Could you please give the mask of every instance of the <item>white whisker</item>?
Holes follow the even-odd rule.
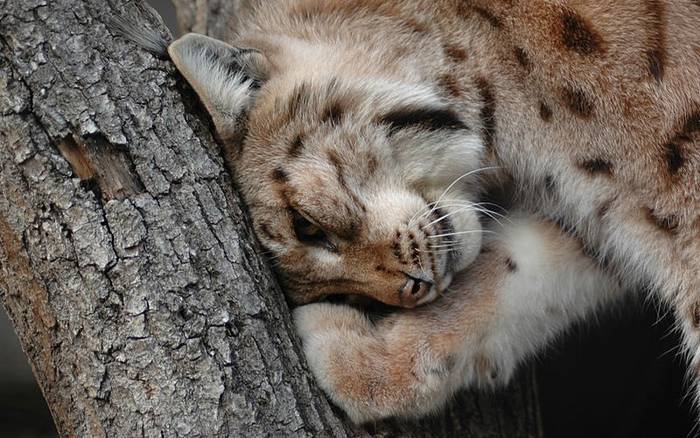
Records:
[[[454,249],[442,249],[444,250],[426,251],[420,251],[420,252],[428,254],[443,254],[448,253],[454,251]]]
[[[507,215],[509,212],[507,209],[500,205],[495,203],[489,202],[479,202],[481,203],[477,203],[477,205],[489,205],[495,207],[503,212],[503,215]]]
[[[463,208],[467,209],[472,208],[473,204],[463,201],[455,200],[450,203],[441,204],[438,208],[444,209],[447,208]],[[429,210],[419,217],[419,219],[423,219],[433,213],[434,210]],[[449,200],[444,202],[450,202]]]
[[[463,243],[464,242],[460,242],[458,243],[442,245],[432,245],[428,247],[431,249],[449,248],[453,248],[461,246]]]
[[[464,178],[479,172],[487,170],[495,170],[501,167],[485,167],[483,168],[475,169],[460,176],[453,181],[443,192],[438,198],[437,203],[441,202],[443,198],[456,184]],[[436,208],[434,206],[433,210]]]
[[[500,166],[490,166],[472,170],[458,177],[442,192],[437,201],[426,204],[427,212],[420,216],[423,217],[430,215],[437,208],[437,204],[443,201],[444,196],[460,181],[465,178],[476,173],[489,170],[493,170],[501,168]],[[415,213],[408,222],[408,225],[411,226],[416,217],[421,214],[419,210],[419,212]],[[432,205],[432,208],[429,207]]]
[[[436,238],[452,236],[457,235],[471,234],[478,233],[483,233],[496,234],[498,233],[488,230],[470,230],[468,231],[462,231],[450,233],[436,235],[428,236],[428,238]]]
[[[422,227],[422,229],[424,229],[432,225],[440,222],[451,216],[464,211],[468,211],[472,210],[471,206],[464,206],[452,212],[446,214]]]

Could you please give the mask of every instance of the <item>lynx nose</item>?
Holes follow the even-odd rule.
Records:
[[[432,281],[424,276],[416,276],[405,274],[407,280],[399,291],[401,303],[406,307],[414,307],[420,303],[424,297],[426,297],[430,292],[434,285]]]

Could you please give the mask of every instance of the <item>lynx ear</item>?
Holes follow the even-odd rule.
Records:
[[[242,132],[245,119],[261,83],[267,78],[268,64],[266,57],[259,50],[234,47],[213,38],[193,33],[189,33],[174,41],[168,48],[168,53],[180,72],[195,90],[211,115],[221,139],[238,139]]]

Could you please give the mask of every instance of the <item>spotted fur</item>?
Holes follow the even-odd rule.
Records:
[[[457,275],[454,293],[413,312],[401,312],[375,331],[361,315],[346,307],[317,304],[297,310],[297,321],[311,367],[330,396],[360,422],[392,415],[415,415],[435,409],[461,384],[508,380],[514,366],[575,320],[607,303],[620,287],[598,269],[605,269],[626,287],[646,284],[675,309],[693,370],[700,369],[700,331],[696,318],[700,297],[700,37],[700,8],[694,0],[587,0],[571,2],[492,0],[341,1],[282,0],[262,3],[237,17],[237,27],[223,44],[190,33],[168,47],[173,61],[203,100],[227,146],[237,182],[248,204],[260,241],[271,252],[274,266],[291,298],[301,304],[339,293],[367,295],[394,306],[413,307],[437,298]],[[548,222],[535,221],[483,250],[476,204],[484,186],[513,180],[515,205],[555,223],[577,239],[571,240]],[[432,206],[450,186],[449,201],[442,205],[450,219],[434,223]],[[519,245],[524,241],[540,245],[543,251],[530,255]],[[464,231],[456,245],[442,235]],[[470,175],[449,186],[461,176],[480,168],[499,168]],[[301,243],[295,224],[301,224],[307,240]],[[536,293],[532,303],[521,298]]]

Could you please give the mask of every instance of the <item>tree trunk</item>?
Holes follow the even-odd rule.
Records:
[[[0,293],[62,436],[391,436],[539,437],[541,433],[533,379],[528,371],[507,391],[497,394],[462,394],[441,416],[414,423],[388,422],[360,430],[350,425],[327,402],[306,370],[283,297],[267,266],[259,258],[254,240],[202,106],[169,62],[157,59],[115,35],[106,23],[116,14],[138,15],[143,25],[166,31],[157,14],[137,0],[0,0]]]

